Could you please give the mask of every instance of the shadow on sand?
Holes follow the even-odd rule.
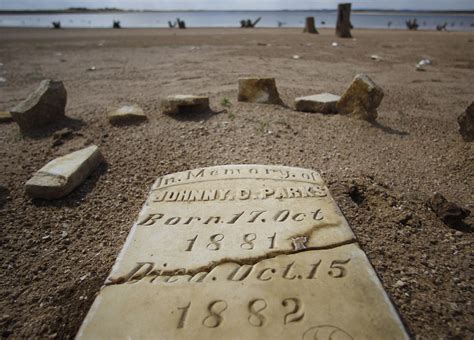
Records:
[[[376,121],[372,122],[370,122],[371,125],[376,128],[381,130],[386,133],[391,134],[402,136],[410,135],[409,134],[409,133],[404,131],[398,130],[388,126],[382,124]]]
[[[25,136],[34,139],[40,139],[48,137],[57,131],[66,128],[76,131],[80,130],[82,127],[86,125],[84,121],[80,119],[65,117],[59,121],[45,127],[38,127],[37,129],[29,131],[20,131]]]
[[[216,115],[225,112],[225,110],[219,111],[215,111],[211,109],[196,111],[196,109],[192,107],[188,108],[183,106],[184,107],[180,107],[180,109],[179,113],[173,114],[168,114],[168,117],[169,116],[176,120],[181,121],[198,121],[207,120]]]

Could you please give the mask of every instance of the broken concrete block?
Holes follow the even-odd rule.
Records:
[[[279,96],[274,78],[266,78],[247,77],[243,78],[239,78],[238,101],[280,105],[283,104]]]
[[[10,112],[8,112],[0,111],[0,123],[4,123],[11,122],[13,119]]]
[[[337,102],[340,98],[340,96],[327,93],[321,93],[323,94],[311,95],[312,96],[299,97],[295,99],[295,107],[297,111],[309,112],[320,113],[326,114],[337,113],[336,106]]]
[[[470,142],[474,141],[474,102],[472,102],[469,106],[464,113],[463,113],[458,117],[459,131],[465,141]]]
[[[175,95],[173,96],[169,96],[161,100],[161,107],[162,113],[170,115],[192,113],[201,113],[210,110],[209,105],[209,99],[207,96],[185,95]]]
[[[43,80],[37,89],[27,97],[24,101],[20,103],[11,110],[11,114],[13,118],[18,124],[21,131],[25,132],[57,122],[65,117],[65,108],[67,100],[67,93],[62,81]]]
[[[190,170],[166,175],[157,179],[105,283],[90,309],[75,339],[119,339],[125,336],[134,339],[246,339],[250,340],[317,339],[386,339],[409,339],[403,325],[374,270],[321,177],[316,171],[282,166],[242,165],[228,165]]]
[[[347,114],[357,118],[370,121],[374,121],[378,117],[377,109],[383,99],[384,93],[382,89],[377,85],[365,74],[359,74],[354,79],[339,101],[336,106],[338,113],[343,114]]]
[[[142,109],[137,105],[130,105],[128,106],[124,106],[120,108],[113,110],[109,111],[107,114],[108,119],[111,124],[120,125],[131,124],[146,120],[147,118]]]
[[[94,169],[104,160],[102,155],[97,146],[93,145],[88,147],[61,157],[55,159],[47,164],[34,174],[34,175],[26,184],[25,188],[28,195],[33,198],[53,199],[57,199],[67,195],[85,180]]]

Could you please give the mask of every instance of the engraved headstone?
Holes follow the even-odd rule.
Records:
[[[379,339],[389,337],[393,339],[408,339],[407,333],[365,254],[359,247],[349,226],[318,173],[311,170],[279,166],[245,165],[229,165],[197,169],[168,175],[157,179],[104,286],[92,306],[77,335],[77,339],[213,339]]]

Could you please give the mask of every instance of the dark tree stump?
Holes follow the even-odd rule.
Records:
[[[352,27],[352,25],[350,21],[351,3],[343,3],[338,5],[338,15],[336,27],[336,34],[338,37],[345,38],[352,38],[351,32],[350,31]]]
[[[314,17],[306,17],[305,26],[303,33],[309,33],[318,34],[318,32],[315,26],[315,22]]]

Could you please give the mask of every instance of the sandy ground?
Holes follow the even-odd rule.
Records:
[[[470,339],[474,338],[473,305],[472,216],[456,229],[447,226],[427,207],[426,200],[437,191],[466,208],[474,210],[474,144],[464,143],[459,134],[456,118],[474,98],[474,34],[464,33],[353,30],[355,39],[337,39],[332,30],[321,30],[321,35],[306,35],[295,29],[284,29],[90,30],[0,29],[0,73],[8,81],[0,90],[0,110],[7,110],[27,96],[45,78],[63,80],[68,92],[67,115],[74,119],[67,127],[73,134],[58,137],[46,132],[36,137],[23,137],[15,123],[0,124],[0,224],[1,228],[0,319],[1,336],[7,338],[73,338],[118,254],[154,179],[164,174],[205,166],[238,163],[278,164],[316,169],[322,173],[414,338],[433,339]],[[91,143],[99,145],[108,162],[67,198],[51,202],[31,199],[25,195],[24,183],[49,160]],[[380,107],[378,125],[341,116],[302,113],[292,110],[294,97],[322,92],[342,93],[356,73],[365,72],[385,90],[385,97]],[[276,77],[279,92],[288,107],[237,102],[237,77],[247,75],[263,75]],[[159,114],[160,97],[180,93],[209,94],[214,114],[176,119]],[[143,107],[149,119],[147,123],[126,127],[112,127],[105,118],[106,107],[135,102]],[[425,72],[415,72],[415,64],[426,56],[434,61]],[[227,97],[232,105],[228,109],[220,104]],[[372,53],[384,59],[378,62],[370,59]],[[340,47],[330,46],[336,40]]]

